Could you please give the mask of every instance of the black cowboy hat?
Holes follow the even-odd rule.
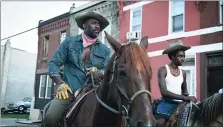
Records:
[[[101,15],[96,12],[89,11],[91,12],[88,12],[81,14],[77,16],[76,17],[75,19],[79,28],[81,28],[83,31],[83,25],[85,20],[90,18],[98,20],[100,23],[100,32],[109,25],[109,23],[107,19]]]
[[[177,41],[170,43],[166,49],[164,50],[162,54],[169,54],[169,53],[174,51],[181,50],[185,51],[191,48],[192,47],[184,46],[181,40],[177,40]]]

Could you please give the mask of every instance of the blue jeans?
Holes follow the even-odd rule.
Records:
[[[161,98],[157,100],[152,104],[152,107],[153,113],[156,118],[157,119],[162,118],[169,119],[169,118],[171,115],[173,111],[177,106],[180,103],[175,101],[164,99],[165,98]]]

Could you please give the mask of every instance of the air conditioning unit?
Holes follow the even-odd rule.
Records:
[[[139,40],[141,37],[141,32],[137,31],[133,31],[131,32],[127,32],[126,37],[128,40]]]

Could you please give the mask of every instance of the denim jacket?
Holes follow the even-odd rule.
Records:
[[[77,89],[82,88],[86,79],[86,72],[87,74],[86,68],[95,67],[96,67],[103,72],[105,68],[110,57],[110,51],[108,47],[107,47],[98,40],[97,41],[94,45],[92,45],[90,53],[89,58],[85,63],[85,65],[82,61],[83,49],[84,49],[83,45],[83,41],[81,35],[76,35],[78,36],[74,36],[66,37],[65,39],[58,47],[52,57],[48,65],[48,68],[50,77],[53,77],[60,76],[60,68],[63,64],[64,66],[63,79],[71,88],[74,93]]]

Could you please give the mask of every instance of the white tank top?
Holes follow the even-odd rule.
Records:
[[[167,90],[173,93],[180,95],[182,95],[181,88],[183,81],[183,76],[181,68],[180,70],[179,68],[180,72],[179,76],[174,76],[172,75],[168,66],[169,65],[164,65],[166,66],[167,74],[165,79],[166,83]]]

